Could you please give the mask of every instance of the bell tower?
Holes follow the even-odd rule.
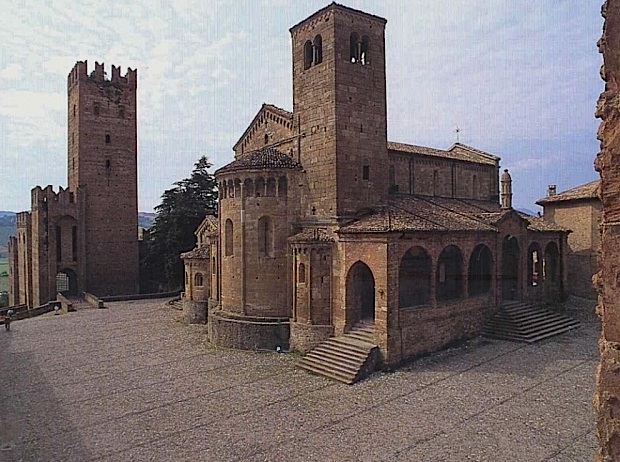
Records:
[[[119,67],[111,66],[111,78],[107,78],[103,64],[95,63],[95,69],[88,75],[86,62],[77,62],[68,76],[68,190],[78,202],[80,213],[80,241],[84,250],[80,263],[81,271],[84,276],[83,286],[87,291],[97,295],[136,294],[139,290],[139,264],[137,230],[137,124],[136,107],[137,71],[128,69],[126,75],[122,76]]]
[[[309,219],[314,215],[318,219],[345,219],[364,207],[383,203],[387,195],[388,179],[387,126],[385,62],[385,19],[333,3],[291,28],[293,64],[293,112],[299,135],[298,156],[306,172],[309,194],[305,214]]]

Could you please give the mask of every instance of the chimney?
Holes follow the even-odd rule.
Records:
[[[547,197],[555,196],[557,192],[556,189],[556,185],[554,184],[549,184],[548,187]]]
[[[500,198],[501,208],[505,210],[512,209],[512,180],[507,168],[501,176],[501,191]]]

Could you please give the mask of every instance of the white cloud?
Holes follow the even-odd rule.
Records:
[[[20,78],[22,75],[22,71],[23,69],[21,65],[16,63],[12,63],[7,66],[4,69],[0,70],[0,79],[5,80],[12,80]]]

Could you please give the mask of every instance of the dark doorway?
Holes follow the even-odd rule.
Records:
[[[431,259],[427,252],[422,248],[416,246],[406,252],[401,260],[399,271],[399,304],[400,308],[424,305],[429,303],[430,299],[431,275]]]
[[[519,297],[519,255],[520,251],[517,238],[513,236],[508,236],[503,240],[502,249],[502,298],[506,300],[517,300]]]
[[[72,269],[66,268],[59,272],[56,276],[56,292],[61,294],[65,296],[73,296],[78,294],[78,290],[77,277],[76,273]]]
[[[351,313],[351,319],[355,322],[358,320],[374,321],[375,309],[375,283],[374,278],[370,269],[365,263],[359,261],[351,267],[348,273],[346,287],[347,293],[346,297],[347,303],[347,308]]]

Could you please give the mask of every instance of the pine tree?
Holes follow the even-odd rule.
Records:
[[[181,253],[192,249],[196,243],[194,232],[207,214],[213,214],[217,212],[217,194],[215,176],[208,171],[212,165],[206,156],[202,156],[195,164],[190,177],[174,183],[174,187],[165,191],[162,196],[162,202],[155,208],[156,216],[150,234],[147,253],[142,264],[142,270],[146,272],[150,281],[165,286],[170,290],[175,290],[182,287],[184,271],[182,262],[180,258]]]

